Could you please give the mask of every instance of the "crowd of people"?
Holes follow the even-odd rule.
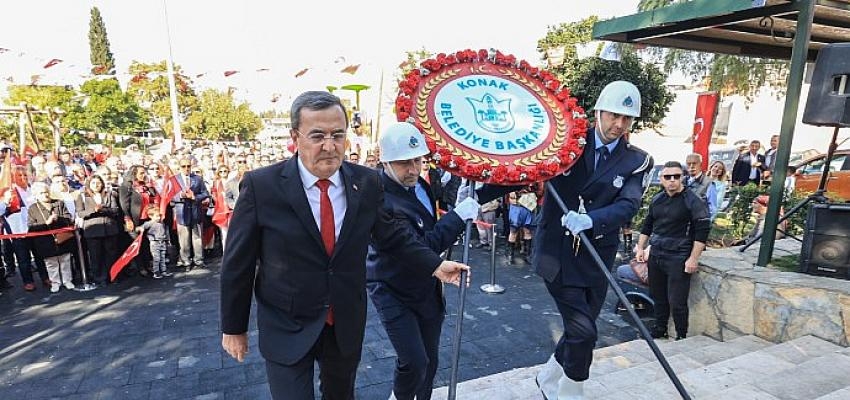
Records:
[[[105,146],[95,145],[19,154],[11,145],[3,144],[0,154],[4,162],[4,174],[12,179],[0,198],[0,220],[3,226],[0,247],[0,294],[15,286],[13,277],[20,275],[20,285],[25,292],[35,291],[41,286],[53,293],[82,284],[101,286],[110,284],[109,269],[137,235],[144,235],[140,253],[117,279],[123,279],[138,275],[157,279],[172,276],[176,269],[205,268],[205,254],[214,253],[217,244],[224,245],[230,213],[238,199],[240,179],[246,171],[266,166],[285,157],[284,152],[278,157],[250,146],[235,147],[217,142],[196,142],[180,150],[160,156],[132,147],[117,155]],[[76,230],[80,239],[80,247],[72,234]]]

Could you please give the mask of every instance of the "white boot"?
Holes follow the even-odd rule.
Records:
[[[584,400],[583,391],[583,382],[578,382],[574,381],[567,376],[563,376],[558,383],[558,395],[557,400]]]
[[[551,400],[558,400],[559,381],[565,377],[562,366],[555,360],[554,353],[547,362],[541,369],[536,378],[537,384],[546,399]]]

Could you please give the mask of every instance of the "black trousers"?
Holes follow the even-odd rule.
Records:
[[[434,302],[426,308],[437,311],[426,317],[421,315],[386,291],[381,289],[379,284],[369,284],[370,296],[391,342],[398,356],[394,373],[393,392],[397,400],[430,400],[438,364],[439,344],[444,315],[441,298],[437,294],[425,301]]]
[[[593,358],[592,354],[596,343],[598,333],[595,322],[603,306],[608,284],[603,284],[592,287],[581,287],[567,286],[561,283],[560,273],[553,282],[545,282],[550,295],[552,296],[561,315],[565,331],[559,340],[554,353],[556,359],[563,368],[566,376],[575,381],[583,381],[589,379],[589,371]]]
[[[276,400],[314,400],[315,396],[313,383],[314,369],[314,363],[318,362],[319,368],[320,388],[323,400],[353,400],[357,367],[359,363],[361,352],[357,351],[349,355],[344,355],[340,353],[336,340],[334,326],[326,325],[316,342],[304,358],[292,365],[285,365],[270,360],[266,360],[267,375],[272,398]]]
[[[102,237],[89,237],[85,239],[88,244],[88,270],[90,274],[88,278],[98,283],[103,283],[108,281],[108,270],[117,258],[118,243],[116,234]]]
[[[659,256],[652,252],[648,261],[648,267],[650,295],[654,302],[654,313],[656,320],[656,329],[662,329],[666,331],[671,312],[678,337],[683,337],[687,335],[689,311],[687,302],[689,294],[691,275],[684,272],[684,263],[688,256],[663,254]]]

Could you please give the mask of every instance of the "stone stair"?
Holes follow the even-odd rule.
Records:
[[[725,342],[720,342],[705,336],[697,336],[678,341],[657,341],[659,347],[693,399],[756,400],[850,400],[850,348],[845,348],[812,336],[805,336],[780,344],[774,344],[754,336],[744,336]],[[586,399],[622,400],[641,400],[676,399],[681,398],[646,344],[642,339],[595,350],[589,381],[584,382]],[[460,383],[457,392],[457,399],[516,400],[543,399],[534,379],[542,365],[538,365],[504,372]],[[442,400],[447,398],[447,386],[434,389],[433,400]]]

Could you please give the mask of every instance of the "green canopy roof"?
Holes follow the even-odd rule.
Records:
[[[799,11],[803,5],[800,0],[694,0],[675,4],[658,9],[598,22],[593,29],[594,39],[735,55],[782,59],[790,59]],[[850,0],[816,0],[807,60],[815,61],[819,49],[830,43],[850,41]]]

